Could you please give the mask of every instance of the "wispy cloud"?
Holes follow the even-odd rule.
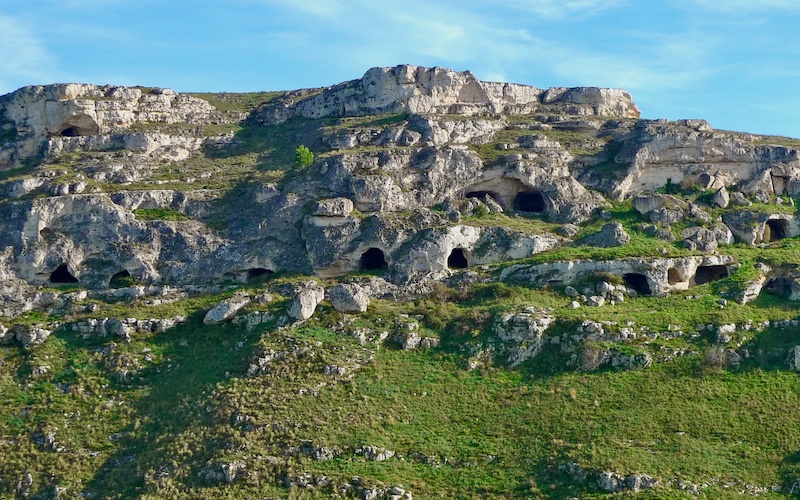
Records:
[[[493,0],[493,3],[501,7],[530,12],[543,18],[550,19],[563,19],[569,16],[586,17],[594,15],[602,11],[613,9],[618,7],[627,3],[627,0]]]
[[[53,58],[48,52],[41,41],[18,19],[12,17],[0,15],[0,51],[3,55],[0,59],[0,93],[7,93],[23,85],[48,81],[48,73],[54,62]]]
[[[733,13],[738,13],[748,14],[754,11],[761,11],[768,12],[776,9],[781,10],[800,11],[800,3],[795,0],[726,0],[722,1],[718,0],[688,0],[688,4],[694,4],[712,10]]]

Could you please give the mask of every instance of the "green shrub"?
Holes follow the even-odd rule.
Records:
[[[295,165],[301,168],[309,166],[313,163],[314,159],[314,155],[305,145],[300,145],[295,151]]]

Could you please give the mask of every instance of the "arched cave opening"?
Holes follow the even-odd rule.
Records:
[[[268,278],[275,273],[274,271],[264,268],[254,268],[247,271],[246,281],[249,283],[255,282],[262,281]]]
[[[765,284],[764,289],[769,292],[773,294],[782,296],[787,297],[791,295],[793,286],[794,280],[785,278],[776,278],[770,280]]]
[[[668,271],[668,284],[673,285],[677,284],[683,281],[677,269],[675,268],[670,268]]]
[[[545,211],[545,204],[544,199],[540,191],[535,190],[533,191],[526,191],[520,192],[516,195],[514,203],[514,210],[516,211],[536,213],[541,213]]]
[[[625,285],[634,290],[641,295],[651,295],[652,291],[645,275],[638,273],[628,273],[623,275],[623,281]]]
[[[76,127],[72,126],[74,127],[69,127],[61,131],[60,136],[65,137],[77,137],[81,136],[80,130]]]
[[[464,269],[468,267],[468,261],[465,255],[463,248],[454,248],[448,258],[447,264],[449,268],[454,269]]]
[[[698,267],[694,279],[696,285],[700,285],[716,281],[727,277],[729,273],[727,267],[723,265],[711,265]]]
[[[381,249],[373,247],[363,253],[360,260],[360,270],[364,271],[375,270],[387,270],[388,268],[384,253]]]
[[[69,271],[66,264],[62,264],[55,269],[50,275],[49,280],[50,283],[59,284],[68,284],[79,283],[78,279],[73,276]]]
[[[131,275],[127,270],[123,269],[123,270],[116,273],[112,276],[109,282],[109,288],[123,288],[128,287],[133,285],[133,279]]]
[[[772,219],[767,221],[765,225],[764,238],[763,237],[764,242],[778,241],[787,237],[788,235],[788,220],[782,219]]]

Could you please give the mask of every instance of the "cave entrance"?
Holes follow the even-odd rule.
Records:
[[[468,267],[468,261],[465,255],[463,248],[454,248],[448,258],[447,264],[449,268],[454,269],[464,269]]]
[[[363,253],[360,260],[360,270],[364,271],[375,270],[387,270],[388,268],[384,253],[381,249],[372,247]]]
[[[50,275],[49,280],[50,283],[59,284],[70,284],[79,283],[78,279],[73,276],[69,271],[66,264],[62,264],[55,269]]]
[[[122,270],[114,274],[111,278],[109,282],[109,288],[123,288],[128,287],[133,285],[133,279],[130,273],[126,270]]]
[[[696,285],[700,285],[716,281],[727,277],[729,273],[727,267],[723,265],[711,265],[698,267],[694,279]]]
[[[673,285],[675,285],[683,281],[677,269],[675,268],[670,268],[668,271],[668,284]]]
[[[763,241],[766,242],[778,241],[787,237],[788,235],[788,220],[782,219],[771,219],[766,222]]]
[[[514,207],[515,211],[537,213],[541,213],[545,211],[545,204],[544,199],[540,191],[536,190],[531,191],[526,191],[520,192],[515,196]]]
[[[651,295],[652,293],[649,283],[645,275],[638,273],[628,273],[623,275],[623,281],[625,285],[634,290],[641,295]]]
[[[60,136],[65,137],[77,137],[81,136],[80,130],[76,127],[69,127],[61,131]]]
[[[791,296],[794,282],[794,279],[780,278],[770,279],[763,288],[771,293],[785,297]]]
[[[254,268],[247,271],[246,279],[247,283],[257,282],[262,281],[268,278],[275,273],[274,271],[264,268]]]

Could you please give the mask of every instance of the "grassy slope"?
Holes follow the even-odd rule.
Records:
[[[557,470],[559,465],[574,461],[591,470],[647,473],[665,480],[676,478],[712,485],[705,492],[728,498],[735,489],[720,489],[723,484],[780,485],[800,441],[800,380],[777,365],[747,365],[734,373],[706,367],[699,356],[656,365],[643,371],[583,373],[564,370],[563,359],[546,354],[518,370],[494,368],[470,372],[457,347],[480,332],[466,333],[460,326],[479,323],[482,311],[489,315],[527,305],[551,306],[566,314],[564,296],[504,285],[505,289],[482,289],[451,302],[432,299],[403,304],[378,302],[358,324],[377,328],[399,313],[424,314],[423,326],[444,325],[431,331],[445,340],[440,350],[410,353],[381,348],[352,381],[334,384],[320,372],[328,364],[343,364],[364,351],[353,339],[334,334],[325,327],[340,322],[340,315],[325,307],[306,329],[277,332],[272,325],[254,334],[234,325],[201,326],[197,314],[188,326],[136,338],[129,345],[114,339],[83,339],[70,331],[59,331],[40,348],[27,353],[15,347],[3,348],[0,369],[0,435],[2,488],[9,495],[25,470],[34,474],[36,489],[46,497],[56,484],[73,492],[87,488],[104,498],[131,498],[138,496],[209,498],[289,494],[279,484],[284,473],[321,473],[343,482],[354,476],[409,487],[420,499],[435,495],[467,497],[562,497],[600,494],[589,485],[576,484]],[[673,312],[692,302],[677,295],[665,300],[642,297],[611,308],[574,311],[574,317],[631,319],[657,330],[677,319]],[[246,376],[247,367],[260,345],[278,350],[316,343],[316,353],[290,360],[273,373]],[[730,317],[797,317],[797,312],[765,297],[754,305],[729,307]],[[232,485],[218,485],[197,475],[237,459],[248,464],[247,473]],[[338,458],[323,463],[286,453],[286,446],[300,446],[304,440],[344,450]],[[369,444],[395,450],[402,458],[370,463],[353,455],[354,448]],[[678,320],[702,322],[721,319],[708,312],[715,297],[681,310]],[[799,332],[768,331],[755,338],[765,346],[780,345],[784,350],[800,341]],[[40,441],[50,431],[64,451],[54,452]],[[47,374],[31,378],[31,371],[42,364],[51,367]],[[423,464],[413,453],[434,457],[438,465]],[[137,373],[121,380],[117,373],[126,365]],[[244,429],[234,416],[246,415],[253,429]],[[183,307],[204,309],[207,304],[189,301]],[[303,393],[317,387],[317,396]],[[270,307],[278,313],[282,303]]]
[[[367,483],[404,484],[418,497],[508,498],[602,496],[592,485],[573,482],[557,467],[573,461],[590,470],[650,474],[663,480],[680,479],[708,485],[704,494],[728,499],[746,484],[761,486],[781,485],[793,477],[800,440],[800,380],[784,368],[783,358],[756,357],[734,372],[708,366],[703,357],[710,339],[662,339],[634,346],[656,353],[673,348],[699,351],[700,355],[672,360],[641,371],[571,372],[553,347],[515,371],[497,367],[468,372],[462,344],[488,340],[487,318],[530,305],[555,308],[563,332],[583,320],[631,321],[662,333],[673,323],[692,332],[695,324],[794,319],[799,307],[767,294],[750,305],[717,307],[720,291],[739,282],[734,278],[665,298],[642,297],[599,309],[568,309],[569,300],[560,294],[507,285],[491,285],[403,304],[376,302],[358,325],[379,330],[400,313],[423,315],[426,331],[443,339],[440,350],[408,353],[384,348],[370,352],[328,329],[343,319],[327,307],[306,328],[277,331],[273,323],[251,333],[236,325],[202,326],[202,312],[221,297],[206,297],[158,307],[100,304],[100,316],[148,318],[192,314],[191,323],[162,333],[135,337],[130,344],[111,338],[84,339],[69,330],[58,330],[44,345],[27,352],[15,346],[0,348],[0,495],[13,496],[26,471],[34,477],[33,495],[52,498],[56,487],[67,489],[67,497],[87,489],[97,498],[158,498],[329,497],[330,491],[285,490],[281,477],[306,472],[326,475],[339,484],[359,475]],[[214,132],[235,131],[235,147],[206,152],[160,170],[155,180],[173,180],[213,172],[205,187],[228,189],[241,178],[279,182],[299,143],[314,147],[319,127],[391,126],[406,118],[390,116],[340,120],[294,121],[275,127],[226,126]],[[635,229],[643,220],[625,204],[609,208],[632,235],[632,244],[615,250],[568,246],[527,259],[529,263],[578,258],[610,258],[689,254],[677,245],[644,236]],[[766,251],[737,245],[720,249],[751,265],[760,258],[779,265],[798,261],[797,240],[785,240]],[[312,348],[309,354],[290,359],[273,372],[247,376],[247,367],[260,349],[284,350],[296,345]],[[234,117],[276,97],[279,93],[198,95]],[[774,330],[746,334],[751,351],[785,351],[800,343],[800,331]],[[542,220],[502,215],[466,220],[467,224],[504,226],[531,233],[554,231],[555,226]],[[350,382],[336,383],[321,373],[323,368],[367,355],[375,356]],[[204,479],[204,472],[238,459],[248,466],[231,486]],[[334,460],[319,463],[291,450],[307,440],[341,450]],[[489,163],[511,152],[495,146],[535,132],[510,130],[476,151]],[[352,451],[368,443],[396,451],[399,456],[386,462],[367,462]],[[575,154],[583,154],[584,133],[546,131]],[[140,210],[137,217],[173,220],[181,214]],[[598,230],[604,221],[596,220],[582,227],[582,236]],[[648,493],[651,498],[674,498],[675,491]],[[279,301],[269,307],[277,315],[285,305]],[[68,171],[76,157],[56,166]],[[47,434],[55,436],[55,446],[47,444]],[[153,187],[145,182],[125,189]],[[8,173],[9,179],[27,172]]]

